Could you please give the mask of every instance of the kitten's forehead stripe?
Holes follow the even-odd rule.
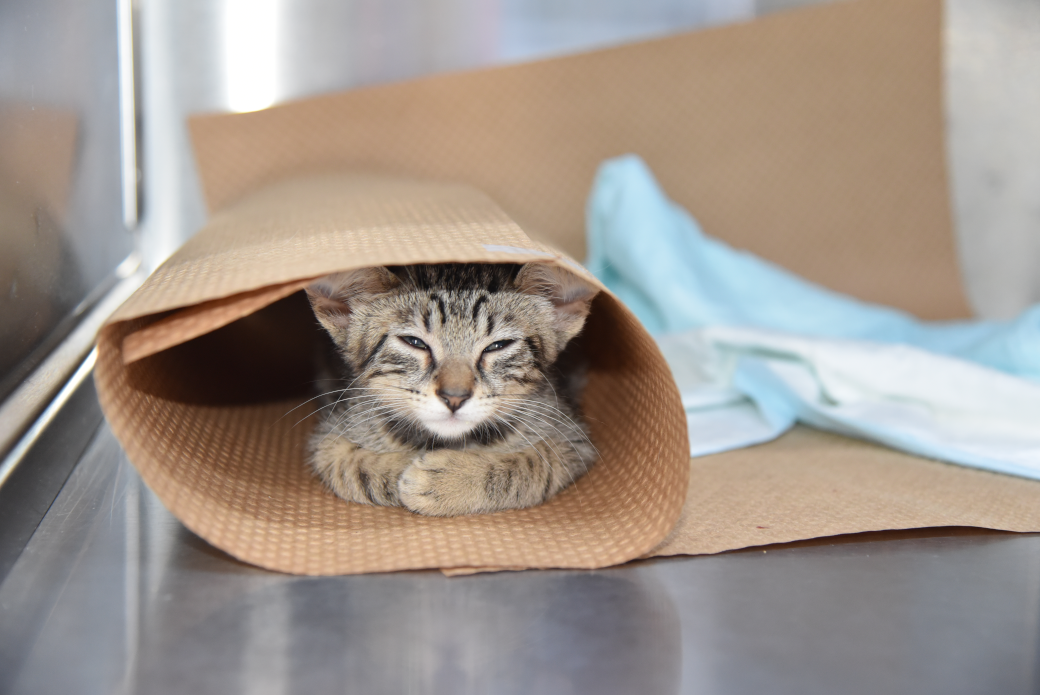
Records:
[[[474,301],[471,314],[473,323],[478,321],[480,309],[489,299],[488,295],[482,294]]]
[[[447,321],[447,313],[445,307],[444,301],[439,293],[435,293],[431,295],[431,301],[435,302],[435,304],[439,312],[441,325],[444,325]]]
[[[503,291],[511,287],[522,266],[518,264],[447,264],[415,266],[397,266],[389,268],[399,279],[416,289],[423,290],[446,288],[457,290],[488,290],[492,292]]]

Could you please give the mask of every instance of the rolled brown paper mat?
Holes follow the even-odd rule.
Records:
[[[549,262],[596,280],[573,261],[528,239],[487,197],[466,186],[363,175],[330,174],[272,184],[222,212],[146,283],[102,332],[96,378],[106,417],[145,481],[173,513],[196,533],[237,558],[268,568],[303,574],[335,574],[435,567],[597,567],[626,561],[650,552],[673,528],[684,502],[689,471],[685,419],[675,384],[655,343],[631,313],[605,290],[596,298],[582,339],[591,364],[583,408],[602,459],[579,481],[544,505],[525,510],[449,518],[423,517],[403,509],[347,503],[323,488],[306,464],[302,445],[312,423],[289,411],[305,399],[315,321],[306,302],[290,293],[316,274],[367,266],[442,261]],[[252,289],[269,279],[272,262],[286,275],[305,278]],[[174,310],[161,304],[174,282],[187,309]],[[142,349],[158,336],[162,350]]]

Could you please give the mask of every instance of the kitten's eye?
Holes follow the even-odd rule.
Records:
[[[429,350],[427,344],[420,339],[416,337],[412,336],[400,336],[401,340],[413,347],[424,350]]]
[[[501,340],[493,342],[484,349],[484,353],[492,352],[500,350],[510,345],[515,341],[511,339],[506,340]]]

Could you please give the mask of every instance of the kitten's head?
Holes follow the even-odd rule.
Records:
[[[550,265],[531,263],[521,266],[513,264],[452,264],[370,268],[336,274],[318,280],[307,289],[315,315],[332,337],[354,380],[347,395],[366,400],[366,409],[394,424],[401,439],[459,442],[471,436],[484,436],[523,408],[523,399],[552,389],[546,372],[566,345],[583,327],[595,290],[571,274]]]

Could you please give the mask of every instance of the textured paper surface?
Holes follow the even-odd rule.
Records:
[[[655,346],[628,311],[606,293],[597,298],[585,339],[595,364],[585,405],[602,460],[588,477],[541,508],[452,519],[428,519],[400,510],[348,504],[323,491],[302,463],[306,427],[283,415],[301,396],[257,388],[248,376],[259,369],[278,375],[296,364],[300,346],[280,345],[255,324],[267,311],[299,311],[290,294],[307,279],[336,270],[376,264],[456,261],[551,262],[574,270],[573,262],[528,238],[534,236],[581,257],[584,201],[597,164],[609,156],[635,151],[649,161],[670,196],[694,211],[709,232],[840,291],[937,319],[968,314],[955,260],[945,177],[940,69],[940,0],[852,0],[732,27],[534,64],[440,77],[312,99],[256,113],[198,118],[191,125],[212,222],[143,286],[102,333],[96,379],[107,417],[144,479],[183,523],[215,545],[248,562],[289,572],[323,574],[434,567],[463,572],[500,568],[603,566],[646,555],[695,554],[858,531],[952,525],[1040,531],[1040,484],[920,459],[866,443],[800,429],[766,445],[689,461],[679,397]],[[267,354],[235,353],[241,345],[265,345]]]
[[[192,339],[205,335],[218,328],[255,313],[265,307],[306,287],[313,279],[305,279],[280,284],[200,303],[172,313],[127,334],[122,343],[122,360],[126,364],[148,357]]]
[[[859,532],[949,526],[972,526],[1009,531],[1040,531],[1040,484],[1034,481],[920,458],[873,444],[799,426],[773,443],[691,460],[691,476],[686,505],[675,529],[651,555],[705,554],[752,546]]]

